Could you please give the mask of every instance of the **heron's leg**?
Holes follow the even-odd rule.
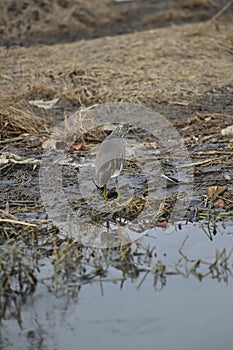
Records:
[[[116,187],[118,196],[117,198],[119,201],[121,197],[120,192],[118,181],[118,177],[116,177],[115,184],[116,182]]]
[[[104,200],[107,200],[107,192],[106,183],[104,186]]]

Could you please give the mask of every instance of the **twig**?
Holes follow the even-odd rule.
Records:
[[[182,246],[180,246],[178,251],[181,256],[187,261],[188,260],[186,254],[185,256],[183,252],[182,251],[182,250],[185,244],[189,237],[188,234],[183,241],[181,245]]]
[[[180,183],[176,180],[172,179],[172,178],[167,176],[164,174],[162,174],[161,177],[163,177],[168,180],[172,182],[173,183],[177,184]]]
[[[233,3],[233,0],[230,0],[221,10],[210,19],[210,21],[214,21],[222,15]]]
[[[0,217],[0,223],[3,222],[5,222],[15,224],[25,225],[26,226],[37,227],[37,226],[36,224],[32,224],[25,222],[15,220],[7,219],[1,219]]]
[[[17,136],[17,137],[5,139],[4,140],[0,140],[0,142],[1,144],[10,143],[23,140],[25,138],[22,136]]]
[[[190,167],[193,166],[200,165],[214,161],[220,159],[220,158],[213,158],[208,159],[192,163],[175,166],[178,168]]]
[[[6,218],[13,220],[17,220],[17,217],[5,211],[0,209],[0,215]]]

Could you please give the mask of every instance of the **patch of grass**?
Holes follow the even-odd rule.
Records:
[[[15,102],[8,97],[1,95],[0,125],[1,138],[12,138],[18,135],[23,133],[38,134],[44,131],[48,131],[48,126],[45,120],[34,113],[26,101],[21,101]]]

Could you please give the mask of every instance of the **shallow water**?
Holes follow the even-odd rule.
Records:
[[[9,319],[2,321],[0,347],[10,349],[86,349],[141,349],[142,347],[166,349],[221,349],[228,350],[232,349],[233,336],[232,331],[232,307],[233,280],[231,275],[232,271],[232,256],[228,261],[229,272],[221,275],[219,279],[208,276],[201,281],[193,275],[187,277],[171,273],[175,269],[171,266],[181,257],[178,251],[187,236],[182,251],[190,260],[191,265],[197,258],[209,262],[213,261],[217,249],[221,252],[225,247],[228,254],[233,247],[232,240],[232,225],[230,224],[224,228],[220,226],[216,236],[210,241],[198,224],[194,225],[182,225],[182,229],[168,233],[160,229],[155,229],[153,237],[144,237],[144,244],[156,245],[156,258],[166,265],[171,274],[167,274],[164,280],[158,282],[154,287],[152,274],[145,275],[143,280],[143,272],[138,279],[127,278],[122,287],[117,278],[122,274],[113,266],[109,268],[107,278],[100,282],[92,282],[85,284],[71,293],[49,292],[45,286],[39,283],[35,293],[31,296],[25,297],[18,309],[21,313],[21,329],[12,315]],[[186,275],[186,265],[182,261],[179,266],[181,271]],[[209,266],[204,264],[199,268],[203,273],[209,271]]]

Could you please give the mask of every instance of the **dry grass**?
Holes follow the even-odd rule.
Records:
[[[220,24],[210,21],[205,23],[193,24],[151,30],[115,37],[105,37],[90,41],[85,41],[49,46],[39,46],[27,48],[18,47],[0,48],[0,87],[1,94],[0,127],[3,137],[13,136],[23,132],[33,133],[46,129],[45,121],[38,117],[44,115],[43,109],[29,107],[28,101],[41,99],[48,100],[59,98],[60,114],[68,107],[72,106],[72,111],[81,106],[89,106],[96,103],[123,101],[135,102],[151,107],[156,104],[194,108],[203,98],[211,100],[217,96],[224,102],[232,96],[233,62],[233,27],[230,21]],[[91,0],[85,2],[76,0],[30,1],[18,2],[11,0],[4,0],[0,17],[0,34],[3,40],[15,40],[18,36],[23,40],[34,40],[58,36],[63,37],[63,29],[70,33],[79,31],[88,34],[123,18],[123,14],[131,16],[128,26],[132,25],[136,10],[149,10],[139,1],[129,10],[126,5],[116,6],[109,0],[102,1],[99,7]],[[195,17],[197,9],[213,9],[210,1],[199,0],[185,1],[167,3],[168,9],[161,9],[160,16],[163,11],[169,11],[162,15],[165,22],[166,16],[174,16],[179,9]],[[153,11],[143,17],[145,29],[149,22],[148,15],[152,16]],[[48,112],[52,119],[57,119],[57,114],[52,110]],[[221,9],[216,7],[214,13]]]
[[[15,102],[8,97],[4,98],[2,94],[1,99],[0,122],[0,129],[2,138],[10,137],[10,138],[22,133],[37,134],[47,129],[47,125],[44,119],[40,118],[39,116],[35,115],[28,104],[24,101],[19,101]]]
[[[188,25],[171,28],[154,30],[111,38],[104,38],[91,41],[85,41],[69,44],[61,44],[48,47],[42,46],[30,48],[0,48],[1,78],[1,91],[7,97],[2,107],[2,116],[9,114],[9,107],[23,100],[60,98],[61,102],[72,101],[77,107],[81,105],[85,106],[108,101],[131,101],[145,104],[150,107],[155,103],[162,103],[185,106],[192,106],[204,97],[220,95],[232,94],[233,50],[233,24],[219,24],[217,28],[212,22],[202,24]]]
[[[1,4],[0,25],[0,40],[4,43],[14,42],[17,43],[26,43],[38,42],[54,43],[55,40],[64,36],[67,39],[77,39],[94,32],[94,28],[96,28],[96,21],[101,26],[106,22],[108,7],[111,1],[107,0],[102,0],[100,7],[98,1],[94,0],[81,1],[79,0],[33,0],[27,1],[3,0]]]
[[[22,1],[10,0],[1,0],[0,25],[0,43],[9,44],[19,44],[30,45],[36,42],[44,43],[48,44],[78,40],[82,38],[89,38],[133,32],[152,28],[169,26],[173,23],[177,24],[191,22],[193,23],[210,19],[223,7],[222,1],[200,0],[183,0],[139,1],[121,3],[117,3],[113,0],[26,0]]]

